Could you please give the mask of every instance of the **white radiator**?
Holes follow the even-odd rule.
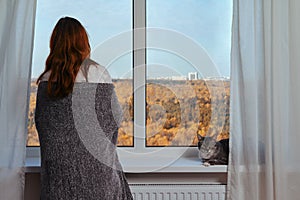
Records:
[[[134,198],[134,200],[225,200],[226,185],[208,185],[186,184],[129,184]]]

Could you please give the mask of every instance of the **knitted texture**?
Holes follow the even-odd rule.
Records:
[[[116,145],[118,133],[118,125],[121,119],[122,113],[116,97],[113,84],[109,83],[75,83],[73,92],[64,98],[56,99],[49,98],[47,94],[47,82],[41,82],[38,87],[35,120],[41,147],[41,199],[44,200],[113,200],[128,200],[133,199],[131,192],[124,173],[118,159],[116,151]]]

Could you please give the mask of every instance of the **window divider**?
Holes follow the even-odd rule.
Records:
[[[146,22],[146,0],[133,0],[133,61],[133,76],[134,108],[134,149],[138,151],[144,149],[146,144],[145,138],[146,128],[145,129],[146,110],[145,106],[146,102],[146,86],[145,88],[146,82]]]

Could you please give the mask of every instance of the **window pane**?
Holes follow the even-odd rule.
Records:
[[[108,1],[100,0],[78,1],[69,1],[59,0],[54,2],[47,0],[45,1],[38,1],[36,18],[32,73],[31,91],[29,107],[28,130],[28,135],[27,146],[39,146],[38,136],[35,128],[34,119],[34,113],[37,87],[35,83],[37,77],[41,74],[44,69],[46,59],[49,53],[49,42],[52,31],[58,19],[64,16],[69,16],[77,18],[85,27],[89,35],[90,43],[92,51],[91,55],[92,59],[105,66],[111,74],[119,100],[123,108],[124,118],[119,131],[118,146],[133,146],[133,123],[132,110],[133,106],[132,97],[132,55],[130,51],[132,47],[128,47],[129,53],[120,55],[97,55],[96,52],[102,52],[103,43],[114,43],[114,37],[132,29],[132,0],[120,0]],[[104,59],[110,56],[113,56],[111,63]],[[129,41],[129,44],[133,43]]]
[[[147,0],[147,56],[146,117],[146,144],[148,147],[155,146],[188,146],[197,144],[197,138],[195,134],[215,136],[220,139],[229,137],[229,107],[230,83],[229,79],[230,71],[230,54],[231,34],[232,0],[226,0],[222,1],[214,0],[191,0],[187,1],[171,0],[159,1],[161,0]]]

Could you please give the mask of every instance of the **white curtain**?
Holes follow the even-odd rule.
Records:
[[[234,5],[232,46],[231,121],[231,151],[228,169],[227,199],[234,200],[300,200],[300,21],[300,0],[234,0]]]
[[[14,200],[23,199],[24,180],[24,165],[26,145],[27,129],[27,103],[29,91],[29,85],[33,39],[35,16],[36,0],[0,0],[0,200]]]

